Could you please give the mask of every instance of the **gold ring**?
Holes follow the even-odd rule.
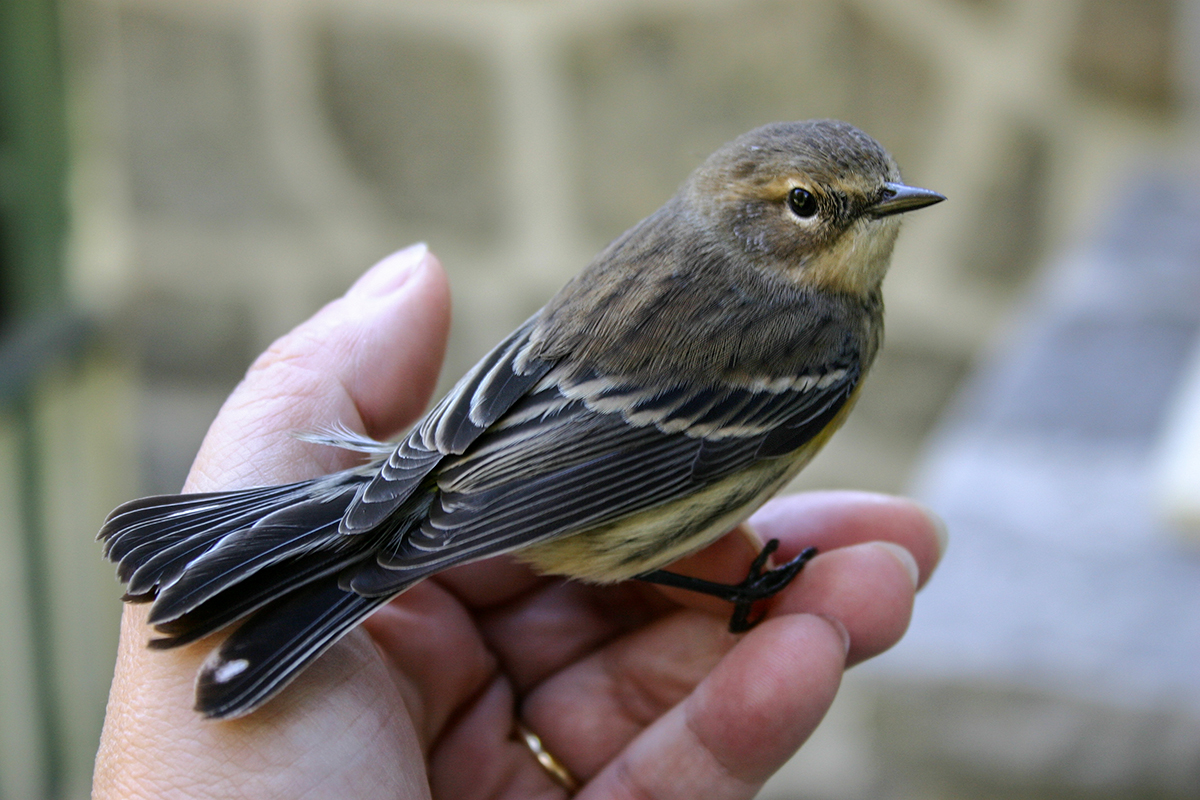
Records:
[[[539,764],[550,778],[572,795],[580,791],[581,785],[565,765],[546,750],[540,738],[519,720],[515,724],[515,733],[531,752]]]

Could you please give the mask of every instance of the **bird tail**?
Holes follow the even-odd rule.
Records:
[[[309,481],[229,492],[152,497],[135,500],[118,507],[106,520],[98,536],[104,543],[104,555],[117,564],[117,577],[126,584],[126,600],[152,603],[148,621],[172,638],[191,640],[212,632],[215,606],[238,607],[242,613],[223,622],[233,621],[283,593],[364,557],[370,536],[345,536],[339,532],[338,523],[366,477],[356,469]],[[208,621],[207,630],[196,630],[196,621]]]
[[[213,719],[237,717],[253,711],[280,691],[304,668],[362,620],[394,595],[367,597],[339,588],[336,575],[314,582],[275,601],[251,617],[207,658],[196,680],[195,709]]]
[[[126,600],[151,603],[148,621],[162,637],[150,641],[151,648],[166,649],[192,642],[245,617],[250,617],[209,659],[197,680],[197,709],[212,718],[246,714],[274,695],[298,672],[378,606],[425,576],[424,572],[390,586],[376,597],[339,589],[337,576],[349,567],[369,561],[379,543],[372,533],[349,535],[339,532],[339,522],[360,488],[371,476],[368,470],[351,470],[310,481],[229,492],[140,498],[120,506],[107,519],[98,536],[127,588]]]

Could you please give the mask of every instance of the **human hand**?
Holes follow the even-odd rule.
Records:
[[[811,733],[831,703],[843,670],[892,646],[906,627],[915,589],[926,581],[939,556],[937,526],[915,503],[862,493],[817,493],[776,499],[751,520],[764,538],[780,538],[782,560],[813,544],[822,552],[771,605],[766,620],[742,637],[727,633],[728,605],[710,598],[636,583],[599,587],[539,577],[507,557],[451,569],[408,590],[327,652],[278,697],[247,718],[211,723],[192,711],[192,679],[214,642],[157,652],[146,649],[145,606],[128,605],[95,777],[95,797],[549,797],[565,795],[512,733],[518,716],[584,785],[578,797],[750,797]],[[355,455],[309,444],[287,435],[338,421],[379,438],[394,434],[420,414],[436,381],[448,327],[449,292],[439,264],[421,248],[411,248],[385,259],[336,300],[260,356],[218,415],[196,459],[185,490],[208,491],[305,479],[352,465]],[[757,550],[748,538],[734,534],[671,568],[725,583],[740,581]]]

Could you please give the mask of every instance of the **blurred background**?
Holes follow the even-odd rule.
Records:
[[[951,201],[907,220],[887,285],[889,339],[854,417],[796,485],[914,493],[949,520],[952,546],[932,585],[918,598],[911,634],[896,650],[851,673],[824,727],[762,794],[770,798],[1200,798],[1200,550],[1196,547],[1200,422],[1200,3],[1188,0],[628,0],[386,2],[379,0],[8,0],[0,5],[0,609],[0,799],[86,797],[115,649],[120,590],[92,538],[107,510],[136,494],[178,491],[207,424],[253,357],[388,252],[424,239],[444,261],[454,289],[455,317],[446,386],[615,236],[659,205],[712,148],[769,120],[838,117],[864,128],[894,153],[909,182],[944,192]]]

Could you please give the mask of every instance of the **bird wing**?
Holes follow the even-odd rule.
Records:
[[[339,533],[358,534],[372,531],[408,499],[437,464],[446,456],[461,453],[508,410],[512,404],[532,388],[552,366],[552,362],[528,357],[531,334],[536,316],[519,327],[478,363],[398,445],[373,478],[359,490],[340,522]]]
[[[342,584],[366,595],[385,591],[393,583],[408,583],[407,572],[427,572],[610,522],[687,496],[757,461],[794,452],[818,434],[847,402],[861,374],[852,359],[798,376],[746,382],[739,386],[673,386],[653,391],[632,381],[588,376],[566,380],[554,369],[460,456],[446,458],[436,471],[437,496],[422,525],[401,531],[369,562]]]

